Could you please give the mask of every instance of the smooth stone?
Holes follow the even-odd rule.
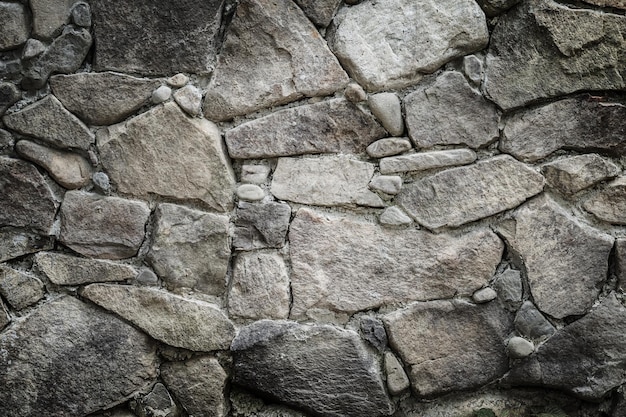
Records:
[[[385,328],[383,322],[377,318],[370,316],[362,316],[359,321],[359,327],[362,338],[368,342],[380,352],[384,352],[388,346],[388,340]]]
[[[472,294],[472,300],[477,304],[481,304],[486,303],[492,301],[497,298],[497,294],[495,290],[489,287],[480,289]]]
[[[525,301],[519,309],[516,314],[514,322],[515,328],[520,334],[532,340],[540,342],[545,340],[552,336],[556,331],[555,327],[541,314],[531,301]]]
[[[173,399],[165,386],[160,382],[155,384],[151,391],[144,395],[136,397],[129,402],[129,407],[135,412],[138,417],[166,416],[167,417],[180,415],[180,411],[176,403]]]
[[[22,52],[22,59],[27,60],[31,59],[43,53],[46,49],[46,45],[42,42],[33,38],[27,39],[27,41]]]
[[[474,55],[468,55],[463,58],[462,65],[463,72],[470,81],[476,84],[480,84],[483,78],[484,74],[484,70],[483,61]]]
[[[192,116],[198,116],[201,114],[202,98],[202,91],[196,87],[192,85],[187,85],[175,91],[173,95],[174,99],[179,106],[187,113]]]
[[[515,336],[508,340],[507,347],[507,353],[511,358],[515,359],[519,359],[524,358],[530,355],[534,352],[534,344],[530,341],[518,336]]]
[[[401,176],[392,176],[382,175],[374,178],[370,181],[369,186],[372,190],[377,191],[384,193],[388,195],[395,195],[400,192],[403,182]]]
[[[50,39],[56,36],[61,32],[62,28],[70,19],[72,7],[78,0],[29,0],[29,4],[33,15],[33,35],[46,39]]]
[[[607,179],[615,177],[621,172],[621,168],[611,161],[603,158],[596,154],[585,154],[566,158],[547,163],[542,166],[542,172],[548,185],[565,194],[571,195],[595,185]]]
[[[380,169],[381,174],[386,174],[428,170],[453,166],[470,164],[476,160],[477,156],[474,151],[467,149],[454,149],[450,150],[434,151],[414,153],[397,156],[385,157],[379,161]]]
[[[41,300],[45,295],[45,285],[36,277],[4,265],[0,265],[0,293],[4,298],[14,309],[21,310],[34,304]]]
[[[503,13],[517,4],[522,0],[477,0],[478,3],[481,7],[487,16],[492,17]]]
[[[91,27],[92,21],[91,9],[88,3],[81,1],[74,4],[71,10],[71,18],[73,23],[78,26],[82,27],[87,28]]]
[[[392,206],[385,209],[379,218],[379,222],[383,225],[392,226],[403,226],[411,224],[414,221],[402,211],[398,206]]]
[[[26,9],[21,3],[0,2],[0,19],[3,23],[0,29],[0,51],[13,49],[25,43],[29,37],[30,29],[30,23]]]
[[[410,381],[403,368],[402,365],[395,355],[391,352],[385,352],[384,357],[385,372],[387,377],[387,387],[391,395],[399,395],[410,387]]]
[[[316,25],[322,27],[327,27],[331,22],[335,13],[341,4],[341,0],[296,0],[296,2],[304,12],[309,19]]]
[[[246,165],[242,165],[241,170],[241,183],[262,184],[266,183],[268,178],[271,171],[270,167],[267,165],[252,165],[248,164]]]
[[[97,172],[92,175],[92,180],[97,189],[101,190],[102,192],[107,193],[110,191],[110,181],[108,175],[105,174],[107,173],[101,172]]]
[[[0,116],[2,116],[9,107],[19,100],[22,96],[21,92],[16,85],[10,82],[0,82]]]
[[[511,269],[507,269],[500,274],[496,276],[492,286],[495,290],[499,298],[504,301],[511,304],[512,306],[519,307],[523,297],[523,285],[520,271]]]
[[[262,188],[257,185],[253,184],[242,184],[237,188],[236,192],[237,196],[240,200],[249,201],[260,201],[265,197],[265,193]]]
[[[52,252],[40,252],[35,255],[34,260],[38,270],[44,274],[53,283],[57,285],[80,285],[98,282],[103,282],[128,281],[134,278],[137,274],[137,270],[132,266],[103,260],[96,260],[81,258],[60,253]]]
[[[407,138],[384,138],[371,143],[366,149],[368,155],[373,158],[380,158],[397,155],[409,150],[412,149],[412,144]]]
[[[157,275],[151,270],[147,268],[143,268],[135,277],[135,281],[138,285],[147,286],[159,286],[159,279]]]
[[[347,100],[353,103],[359,103],[365,101],[367,98],[367,94],[363,88],[358,84],[354,82],[350,82],[346,87],[344,91],[344,95]]]
[[[153,104],[158,104],[166,101],[170,99],[172,92],[171,88],[167,86],[161,86],[154,90],[151,96],[151,100]]]
[[[381,122],[384,128],[393,136],[401,136],[404,131],[404,121],[402,115],[401,102],[397,95],[393,93],[380,93],[369,96],[368,100],[368,104],[372,112]]]
[[[26,229],[20,229],[8,227],[0,227],[0,262],[6,261],[43,250],[48,250],[52,249],[54,242],[54,237],[32,232]]]
[[[179,73],[167,79],[166,82],[172,87],[176,88],[180,88],[186,85],[189,81],[189,77],[183,73]]]
[[[233,248],[241,250],[249,250],[265,248],[279,248],[284,246],[290,220],[291,213],[291,209],[289,205],[284,203],[270,202],[263,204],[252,204],[244,202],[240,202],[234,219],[235,229],[233,240]]]
[[[622,225],[626,224],[626,177],[620,176],[594,195],[588,199],[583,204],[583,208],[587,211],[593,214],[596,218],[609,223]]]

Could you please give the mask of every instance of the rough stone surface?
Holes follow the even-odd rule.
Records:
[[[377,191],[384,193],[388,195],[395,195],[401,190],[402,184],[402,178],[399,176],[392,176],[382,175],[374,178],[369,184],[369,186],[372,190]]]
[[[379,222],[384,225],[391,226],[402,226],[411,224],[414,221],[402,211],[399,207],[395,206],[390,207],[386,208],[379,218]]]
[[[131,266],[107,261],[86,259],[53,252],[39,252],[34,257],[35,263],[39,271],[43,272],[50,281],[57,285],[79,285],[97,282],[103,282],[126,281],[133,279],[137,274],[137,270]]]
[[[383,3],[365,1],[355,6],[343,8],[335,18],[329,44],[351,76],[370,91],[378,91],[388,89],[400,89],[416,83],[424,73],[431,73],[451,59],[471,53],[484,48],[489,40],[485,16],[477,4],[472,1],[441,0],[436,3],[417,3],[394,0]]]
[[[498,123],[500,117],[496,107],[484,98],[479,91],[472,88],[466,79],[460,72],[448,71],[437,77],[433,83],[419,88],[404,99],[406,114],[406,120],[409,136],[418,147],[427,148],[437,145],[444,145],[463,144],[473,148],[479,148],[492,142],[499,137]]]
[[[361,153],[372,142],[385,136],[386,133],[373,117],[364,113],[353,104],[343,99],[333,99],[328,101],[281,110],[270,115],[241,125],[226,132],[225,137],[230,157],[238,159],[263,158],[318,153]]]
[[[356,333],[328,326],[314,326],[300,325],[294,322],[262,320],[242,329],[233,342],[231,349],[234,356],[234,382],[261,392],[269,394],[283,402],[314,413],[331,417],[346,417],[391,415],[392,409],[383,384],[377,359],[367,349]]]
[[[29,4],[33,14],[33,34],[45,38],[49,39],[59,34],[63,25],[69,21],[72,5],[78,0],[29,0]]]
[[[497,276],[491,286],[496,290],[499,298],[505,302],[510,304],[515,307],[519,307],[522,301],[523,295],[523,285],[520,271],[511,269],[507,269]]]
[[[79,1],[72,6],[71,11],[71,19],[74,24],[78,26],[87,28],[91,26],[92,22],[91,8],[90,8],[89,4],[83,1]]]
[[[197,199],[207,204],[210,208],[220,211],[226,211],[232,208],[234,185],[234,175],[222,149],[220,133],[215,125],[203,119],[193,119],[186,117],[175,103],[165,103],[122,124],[111,126],[97,138],[102,162],[118,191],[145,198],[152,193],[166,197],[181,199]],[[178,149],[193,149],[193,152],[178,152]]]
[[[153,242],[147,255],[147,259],[153,267],[155,271],[165,282],[169,288],[190,288],[210,294],[218,295],[223,293],[225,289],[225,277],[228,266],[230,251],[228,240],[228,217],[204,212],[172,204],[160,204],[156,211],[156,225]]]
[[[384,138],[371,143],[366,149],[368,155],[373,158],[379,158],[396,155],[412,149],[412,144],[407,138]]]
[[[615,272],[617,276],[619,284],[622,289],[626,288],[626,238],[617,238],[615,245]],[[0,233],[0,239],[2,236]]]
[[[262,205],[243,202],[239,204],[235,219],[235,233],[233,239],[233,247],[237,249],[250,250],[264,248],[279,248],[283,246],[288,229],[291,213],[291,209],[289,205],[282,203],[270,202]]]
[[[483,61],[475,55],[469,55],[462,58],[462,70],[465,75],[469,80],[475,84],[480,84],[483,78],[484,74],[484,68]]]
[[[131,409],[136,413],[138,417],[151,417],[155,416],[172,417],[180,416],[180,411],[167,389],[162,383],[156,383],[149,393],[133,400],[129,404]]]
[[[390,352],[385,352],[384,359],[385,372],[387,377],[387,386],[391,395],[398,395],[410,387],[410,382],[402,366],[402,365],[394,354]]]
[[[176,91],[173,95],[174,99],[179,106],[187,113],[192,116],[198,116],[201,114],[202,98],[202,91],[196,87],[192,85],[188,85]]]
[[[507,349],[507,353],[511,358],[518,359],[526,357],[533,353],[534,349],[534,344],[531,342],[521,337],[515,336],[508,340]]]
[[[25,320],[18,323],[0,335],[0,381],[4,389],[0,390],[0,413],[8,417],[27,417],[38,415],[61,417],[72,415],[85,415],[119,404],[136,391],[147,387],[157,376],[157,360],[154,343],[146,336],[129,325],[111,315],[68,296],[64,296],[48,303],[37,310]]]
[[[401,102],[397,95],[393,93],[379,93],[368,97],[368,104],[372,112],[381,122],[384,128],[393,136],[399,136],[403,134],[404,130],[404,123],[402,115]]]
[[[292,1],[284,0],[269,2],[258,0],[244,0],[239,3],[222,48],[215,71],[207,90],[204,103],[204,114],[208,119],[218,121],[230,119],[234,116],[246,114],[265,107],[291,102],[303,97],[330,95],[347,85],[348,78],[320,35],[303,13]]]
[[[470,164],[476,160],[477,156],[474,151],[467,149],[454,149],[452,150],[433,151],[427,152],[406,154],[404,155],[387,157],[379,160],[381,174],[397,173],[426,170],[453,166]]]
[[[26,43],[22,52],[22,59],[26,59],[25,60],[33,58],[43,53],[46,49],[46,45],[42,42],[34,38],[30,38]]]
[[[160,80],[144,79],[113,72],[103,72],[101,73],[83,73],[68,75],[57,75],[50,78],[50,85],[54,94],[66,108],[87,123],[94,125],[109,125],[119,122],[132,114],[148,102],[154,89],[160,85]]]
[[[229,319],[214,305],[203,301],[186,298],[153,288],[106,284],[90,284],[81,291],[81,295],[104,308],[117,314],[139,327],[152,337],[169,345],[195,351],[210,351],[228,348],[235,334],[235,330]]]
[[[289,234],[292,271],[291,275],[293,300],[292,316],[298,317],[314,306],[342,312],[354,312],[391,303],[451,297],[455,295],[470,295],[485,284],[492,276],[501,257],[504,246],[494,233],[485,229],[477,230],[458,237],[442,234],[436,235],[419,230],[382,228],[377,225],[347,218],[329,218],[307,209],[300,209],[291,225]]]
[[[183,73],[179,73],[171,77],[166,80],[168,84],[169,85],[176,88],[180,88],[186,85],[189,81],[189,77]]]
[[[283,405],[273,404],[267,404],[261,399],[253,396],[239,389],[234,389],[230,391],[231,412],[233,417],[307,417],[307,414],[291,409]]]
[[[150,212],[148,205],[140,201],[128,200],[116,197],[105,197],[95,194],[78,191],[68,191],[60,209],[61,222],[60,241],[70,248],[83,255],[96,258],[117,259],[128,258],[136,254],[145,237],[145,228]]]
[[[6,261],[39,251],[52,249],[53,243],[53,237],[31,232],[27,230],[8,227],[0,227],[0,262]]]
[[[325,27],[330,24],[335,13],[341,3],[341,0],[296,0],[296,2],[302,9],[309,19],[317,26]]]
[[[0,293],[14,309],[20,310],[36,303],[44,297],[45,293],[45,289],[44,285],[38,278],[4,265],[0,265]]]
[[[262,188],[257,185],[253,184],[242,184],[237,188],[236,193],[237,197],[241,200],[248,201],[257,201],[261,200],[265,197],[265,193]]]
[[[0,51],[5,50],[13,49],[26,42],[29,35],[29,21],[26,9],[23,4],[17,3],[0,2],[0,19],[3,23],[2,27],[0,30]]]
[[[0,331],[1,331],[10,323],[11,319],[2,300],[0,298]]]
[[[362,338],[368,342],[380,352],[383,352],[387,348],[388,340],[385,328],[383,322],[377,318],[370,316],[362,316],[359,321],[359,327],[361,332]]]
[[[522,0],[479,0],[477,1],[487,16],[495,16],[501,14],[507,10],[511,8]]]
[[[611,7],[621,9],[626,9],[626,1],[622,0],[582,0],[586,3],[598,6],[605,7]]]
[[[419,302],[384,316],[384,320],[389,334],[391,347],[400,355],[403,361],[410,369],[409,375],[413,389],[418,397],[430,397],[453,391],[479,387],[503,375],[509,367],[504,341],[506,335],[511,329],[511,318],[494,303],[475,305],[458,300],[446,301],[437,301]]]
[[[616,176],[622,171],[616,164],[595,154],[586,154],[561,159],[542,165],[542,172],[548,185],[565,194],[574,194],[609,178]]]
[[[487,287],[479,290],[472,294],[472,299],[475,303],[480,304],[486,303],[492,301],[497,298],[497,294],[495,290],[489,287]]]
[[[245,183],[258,184],[263,184],[266,182],[271,171],[271,169],[268,165],[258,164],[255,165],[249,164],[241,166],[241,182]]]
[[[557,318],[586,313],[596,300],[601,290],[597,287],[606,279],[609,255],[615,238],[583,224],[569,214],[549,197],[541,196],[525,204],[514,213],[513,219],[503,222],[498,229],[499,233],[505,237],[512,252],[523,260],[531,292],[538,308],[545,313]]]
[[[22,94],[20,90],[13,83],[7,82],[0,82],[0,116],[2,116],[7,109],[13,104],[21,98]]]
[[[365,101],[367,98],[367,94],[363,88],[357,83],[351,81],[346,87],[344,91],[344,95],[347,100],[353,103],[359,103]]]
[[[622,225],[626,223],[626,177],[621,176],[610,183],[602,190],[584,202],[583,205],[584,209],[591,213],[599,219],[609,223]]]
[[[517,331],[522,335],[532,340],[538,341],[542,341],[548,338],[554,334],[556,330],[552,324],[540,313],[531,301],[525,301],[516,314],[514,323]]]

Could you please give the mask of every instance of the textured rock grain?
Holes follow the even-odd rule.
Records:
[[[466,165],[475,161],[477,156],[474,151],[467,149],[456,149],[452,150],[448,150],[413,153],[383,158],[379,162],[381,174],[398,173],[416,171],[422,171],[459,165]]]
[[[45,288],[43,283],[37,278],[31,275],[4,265],[0,265],[0,293],[9,304],[15,309],[20,310],[36,303],[44,297],[45,293]]]
[[[609,178],[616,176],[622,171],[616,164],[596,154],[585,154],[561,159],[542,165],[542,172],[548,185],[556,189],[565,194],[574,194]]]
[[[66,255],[61,253],[49,252],[39,252],[34,256],[35,263],[38,269],[52,282],[57,285],[79,285],[97,282],[127,281],[137,277],[137,270],[131,266],[108,261],[87,259]]]
[[[235,233],[233,239],[233,246],[237,249],[248,250],[266,248],[279,248],[284,246],[285,238],[287,234],[291,213],[291,209],[289,205],[283,203],[269,202],[265,204],[254,204],[242,202],[238,206],[235,221]]]
[[[621,225],[626,224],[626,177],[621,176],[609,183],[606,187],[583,203],[583,208],[599,219],[612,224],[617,224]]]

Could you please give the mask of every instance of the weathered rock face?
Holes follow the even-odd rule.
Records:
[[[108,408],[122,402],[135,391],[145,388],[157,377],[157,359],[154,345],[146,336],[122,321],[73,298],[65,296],[44,305],[25,320],[17,323],[0,335],[0,381],[4,389],[0,390],[0,412],[6,417],[29,417],[35,415],[58,417],[72,415],[86,415],[103,408]],[[94,362],[94,356],[101,359]]]
[[[605,7],[610,7],[622,9],[626,9],[626,1],[622,0],[582,0],[585,2],[594,5]]]
[[[404,123],[402,115],[401,102],[397,95],[393,93],[379,93],[371,96],[368,99],[368,104],[373,114],[378,118],[389,133],[394,136],[399,136],[403,134],[404,130]]]
[[[296,0],[296,2],[302,9],[309,19],[318,26],[325,27],[329,25],[337,9],[341,3],[341,0]]]
[[[583,207],[599,219],[614,224],[626,224],[626,177],[622,176],[608,184],[606,188],[584,202]]]
[[[19,3],[0,2],[0,19],[3,23],[3,26],[0,30],[0,51],[14,48],[26,42],[29,35],[29,19],[25,7]]]
[[[235,233],[233,239],[233,247],[237,249],[250,250],[264,248],[280,248],[284,245],[291,215],[291,209],[289,205],[282,203],[278,203],[272,202],[260,205],[242,202],[238,206],[235,221]]]
[[[542,172],[548,185],[565,194],[573,194],[590,187],[604,180],[617,176],[621,170],[616,164],[595,154],[587,154],[562,159],[542,165]]]
[[[42,282],[35,277],[15,269],[0,264],[0,293],[14,309],[20,310],[36,303],[44,297],[45,293],[45,288]]]
[[[392,410],[382,381],[378,362],[367,349],[356,333],[328,326],[306,326],[292,322],[263,320],[243,328],[233,342],[231,349],[234,355],[234,383],[274,396],[284,402],[320,415],[353,417],[365,415],[375,416],[390,415]]]
[[[22,229],[9,227],[0,227],[0,263],[5,261],[42,250],[52,249],[53,243],[53,237],[47,235],[47,233],[41,234]]]
[[[522,0],[479,0],[477,1],[487,16],[493,16],[498,15],[511,8]]]
[[[71,7],[78,0],[33,0],[29,2],[33,16],[33,34],[45,38],[50,38],[59,33],[63,25],[69,21],[71,13]]]
[[[530,301],[527,301],[522,304],[515,317],[515,329],[522,335],[532,340],[536,340],[540,341],[548,338],[553,335],[556,331],[554,327],[537,309]]]
[[[80,258],[59,253],[51,252],[40,252],[35,255],[35,263],[38,269],[46,275],[50,281],[57,285],[78,285],[96,282],[126,281],[134,278],[137,274],[137,270],[129,265],[120,264],[107,261]]]
[[[428,152],[412,153],[384,158],[379,161],[380,170],[382,174],[398,173],[416,171],[422,171],[453,166],[470,164],[476,160],[477,156],[474,151],[467,149],[452,149],[454,150],[432,151]]]
[[[396,155],[412,149],[412,144],[407,138],[383,138],[372,143],[366,148],[367,154],[373,158],[379,158]]]
[[[20,90],[13,83],[7,82],[0,82],[0,116],[2,116],[9,107],[14,103],[20,99],[22,94]]]

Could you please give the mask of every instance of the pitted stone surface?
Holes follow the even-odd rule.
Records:
[[[381,174],[399,173],[415,171],[422,171],[459,165],[466,165],[472,163],[478,158],[474,151],[467,149],[454,149],[448,150],[436,151],[413,153],[383,158],[379,162]]]
[[[302,8],[304,12],[311,21],[318,26],[325,27],[329,25],[334,15],[341,3],[341,0],[296,0],[296,3]]]
[[[621,176],[608,184],[605,188],[584,202],[583,205],[584,209],[591,213],[599,219],[612,224],[617,224],[621,225],[626,224],[626,177]]]
[[[133,266],[106,261],[81,258],[60,253],[50,252],[39,252],[34,257],[35,263],[38,269],[52,282],[57,285],[79,285],[98,282],[129,281],[137,276],[137,271]]]
[[[561,159],[542,165],[542,172],[548,185],[556,189],[565,194],[574,194],[609,178],[616,176],[622,171],[616,164],[596,154],[585,154]]]
[[[53,245],[53,237],[46,234],[41,234],[18,228],[6,227],[0,227],[0,262],[2,262],[40,251],[52,249]]]
[[[45,288],[43,283],[36,277],[18,270],[0,264],[0,293],[13,308],[20,310],[36,303],[44,297],[45,293]]]
[[[60,33],[62,26],[68,22],[70,18],[72,5],[78,0],[29,0],[30,7],[33,14],[33,34],[47,39],[51,38]]]
[[[3,23],[2,27],[0,30],[0,51],[5,50],[13,49],[26,42],[29,35],[29,21],[26,9],[21,3],[0,2],[0,19]]]
[[[233,239],[233,246],[237,249],[248,250],[264,248],[280,248],[284,245],[291,214],[291,209],[289,205],[283,203],[269,202],[265,204],[254,204],[242,202],[238,206],[235,221],[235,233]]]

